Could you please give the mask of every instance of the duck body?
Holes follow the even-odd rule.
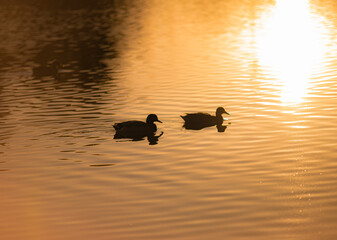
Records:
[[[195,113],[191,113],[184,115],[186,116],[181,116],[184,120],[185,122],[184,127],[187,129],[199,130],[208,127],[216,125],[218,126],[222,125],[223,121],[222,113],[223,114],[224,113],[230,115],[228,112],[226,112],[224,108],[220,107],[216,109],[216,114],[215,116],[209,115],[211,114],[201,112]]]
[[[114,126],[113,126],[117,132],[118,131],[128,129],[138,130],[142,129],[147,130],[154,132],[157,130],[156,126],[154,123],[150,124],[144,123],[146,122],[139,121],[133,120],[135,121],[128,121],[114,124]]]
[[[149,114],[145,122],[135,120],[118,123],[116,123],[112,126],[116,129],[115,139],[126,138],[130,138],[135,140],[142,139],[147,136],[153,135],[157,130],[157,126],[153,123],[156,122],[161,122],[155,114]]]
[[[116,133],[115,137],[122,138],[129,138],[140,139],[148,135],[157,131],[157,126],[154,124],[146,124],[145,122],[139,121],[128,121],[126,122],[118,123],[114,125],[114,127],[116,131]]]
[[[206,113],[198,112],[200,113],[194,113],[186,114],[185,116],[181,116],[184,120],[185,122],[184,127],[187,129],[192,129],[199,130],[203,128],[216,125],[219,122],[220,125],[223,121],[222,119],[217,119],[216,117]]]

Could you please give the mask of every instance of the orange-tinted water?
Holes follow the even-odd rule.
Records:
[[[275,1],[205,1],[147,1],[115,1],[97,6],[88,5],[80,6],[11,4],[0,6],[0,212],[0,239],[46,239],[50,240],[79,239],[112,239],[116,240],[141,239],[337,239],[337,166],[336,159],[337,61],[337,9],[334,1],[279,0]],[[156,113],[163,123],[158,123],[158,141],[114,139],[113,123],[132,119],[145,120],[148,113]],[[213,114],[218,106],[223,106],[230,114],[225,132],[218,132],[216,126],[197,130],[185,130],[180,114],[202,111]],[[55,58],[64,66],[58,75],[36,70],[50,65]]]

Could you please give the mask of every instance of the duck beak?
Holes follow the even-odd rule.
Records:
[[[225,114],[230,115],[228,112],[224,111]]]
[[[157,119],[156,121],[162,123],[161,121]]]

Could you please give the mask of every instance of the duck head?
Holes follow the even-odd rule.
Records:
[[[158,118],[156,114],[150,114],[147,116],[146,123],[151,124],[155,123],[153,122],[158,122],[162,123]]]
[[[231,115],[222,107],[218,107],[216,111],[216,116],[221,116],[223,114]]]

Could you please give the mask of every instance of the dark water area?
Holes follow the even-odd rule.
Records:
[[[156,1],[68,1],[17,0],[9,2],[0,1],[0,212],[0,239],[56,239],[185,239],[336,239],[337,211],[336,117],[337,95],[337,3],[328,0],[230,1]],[[115,123],[130,120],[144,121],[149,113],[155,113],[163,123],[155,122],[158,129],[155,133],[147,134],[138,133],[135,138],[122,138],[113,127]],[[184,121],[180,116],[186,113],[205,112],[213,115],[220,105],[230,113],[221,125],[184,127]]]

